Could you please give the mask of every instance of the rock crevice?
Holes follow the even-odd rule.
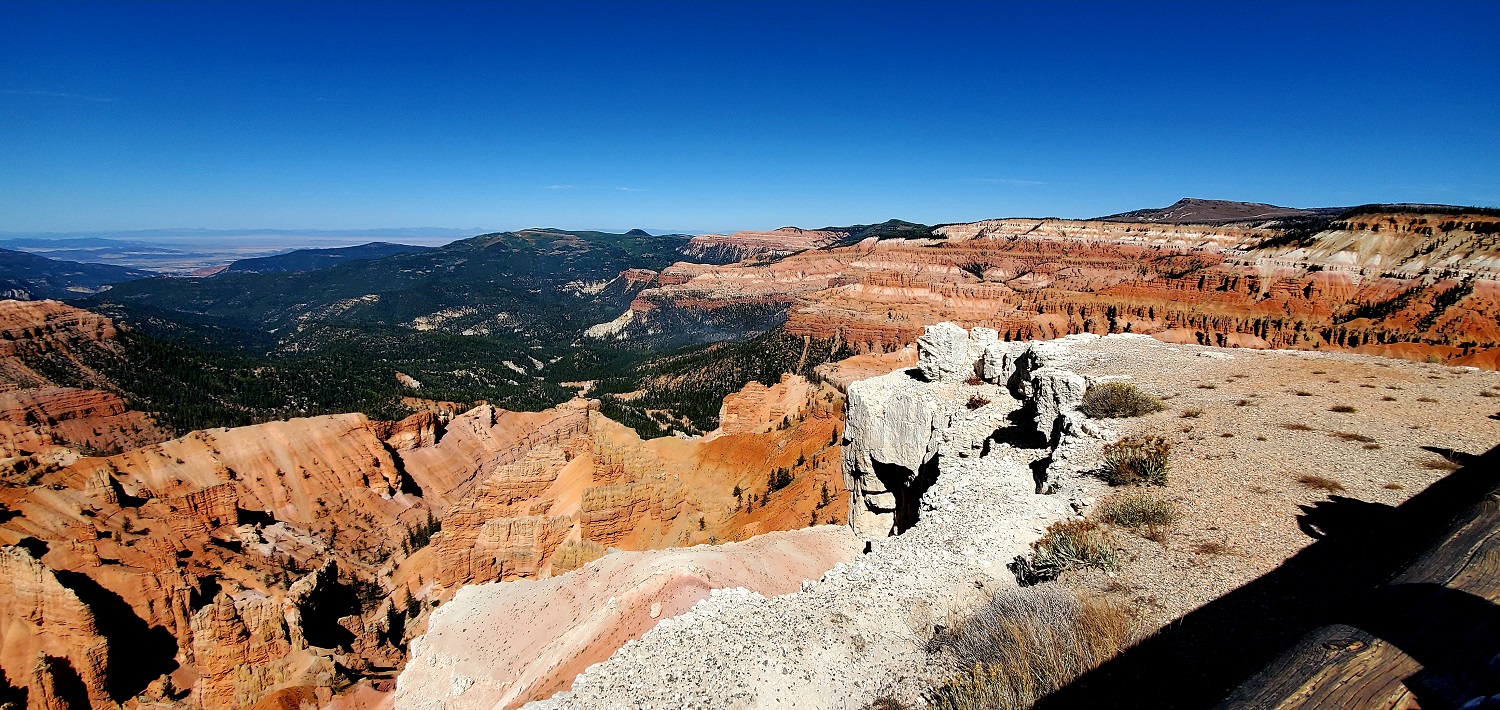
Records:
[[[979,457],[996,441],[1033,442],[1042,454],[1035,479],[1038,494],[1056,485],[1051,479],[1067,472],[1067,460],[1081,439],[1107,439],[1112,433],[1083,416],[1078,409],[1090,381],[1060,364],[1068,349],[1099,336],[1080,335],[1049,342],[1001,342],[993,329],[981,328],[966,330],[949,322],[930,326],[918,340],[918,366],[850,384],[842,470],[850,496],[850,524],[858,536],[868,542],[902,532],[914,525],[918,502],[940,468],[942,456]]]

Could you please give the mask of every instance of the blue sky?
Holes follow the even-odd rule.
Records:
[[[896,218],[932,223],[1019,215],[1094,216],[1197,196],[1305,206],[1391,201],[1500,205],[1500,3],[1133,4],[733,3],[361,4],[0,2],[0,231],[165,228],[569,227],[716,230],[849,224]]]

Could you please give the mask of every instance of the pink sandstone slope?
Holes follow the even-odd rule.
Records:
[[[447,710],[510,708],[566,690],[583,669],[605,659],[626,642],[640,637],[660,620],[680,615],[718,588],[744,587],[768,596],[796,591],[804,579],[816,579],[835,564],[852,559],[858,552],[857,542],[846,526],[827,526],[766,534],[745,542],[645,552],[615,552],[559,577],[469,586],[433,614],[425,636],[413,642],[411,659],[398,682],[397,695],[418,698],[443,697]]]

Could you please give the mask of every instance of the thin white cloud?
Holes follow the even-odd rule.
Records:
[[[97,102],[112,102],[110,98],[58,92],[27,90],[20,90],[0,89],[0,94],[33,96],[82,100]]]
[[[622,186],[613,187],[595,186],[579,186],[567,184],[544,185],[542,189],[555,190],[609,190],[631,192],[637,192],[646,191],[646,188],[638,188]]]

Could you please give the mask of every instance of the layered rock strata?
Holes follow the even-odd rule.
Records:
[[[746,326],[751,332],[783,321],[789,333],[851,343],[872,351],[888,351],[913,342],[926,324],[947,320],[995,329],[1007,340],[1047,339],[1069,334],[1145,333],[1167,342],[1235,347],[1337,350],[1496,368],[1500,358],[1500,248],[1493,237],[1500,218],[1483,215],[1401,213],[1352,217],[1311,236],[1261,228],[1059,220],[996,220],[941,227],[931,239],[867,240],[856,245],[799,252],[771,262],[724,265],[676,264],[664,270],[656,286],[641,292],[610,332],[613,339],[643,337],[664,327],[720,329],[751,309],[765,317]]]
[[[77,359],[76,353],[84,348],[111,347],[118,332],[109,318],[55,301],[21,301],[0,299],[0,389],[12,387],[27,388],[55,386],[53,381],[27,364],[26,357],[49,356],[69,361],[80,371],[87,374],[90,370]]]
[[[693,237],[682,252],[694,260],[712,263],[730,263],[758,257],[777,257],[817,248],[831,244],[846,236],[845,232],[834,230],[805,230],[794,227],[784,227],[770,231],[739,231],[727,235],[707,234]]]

